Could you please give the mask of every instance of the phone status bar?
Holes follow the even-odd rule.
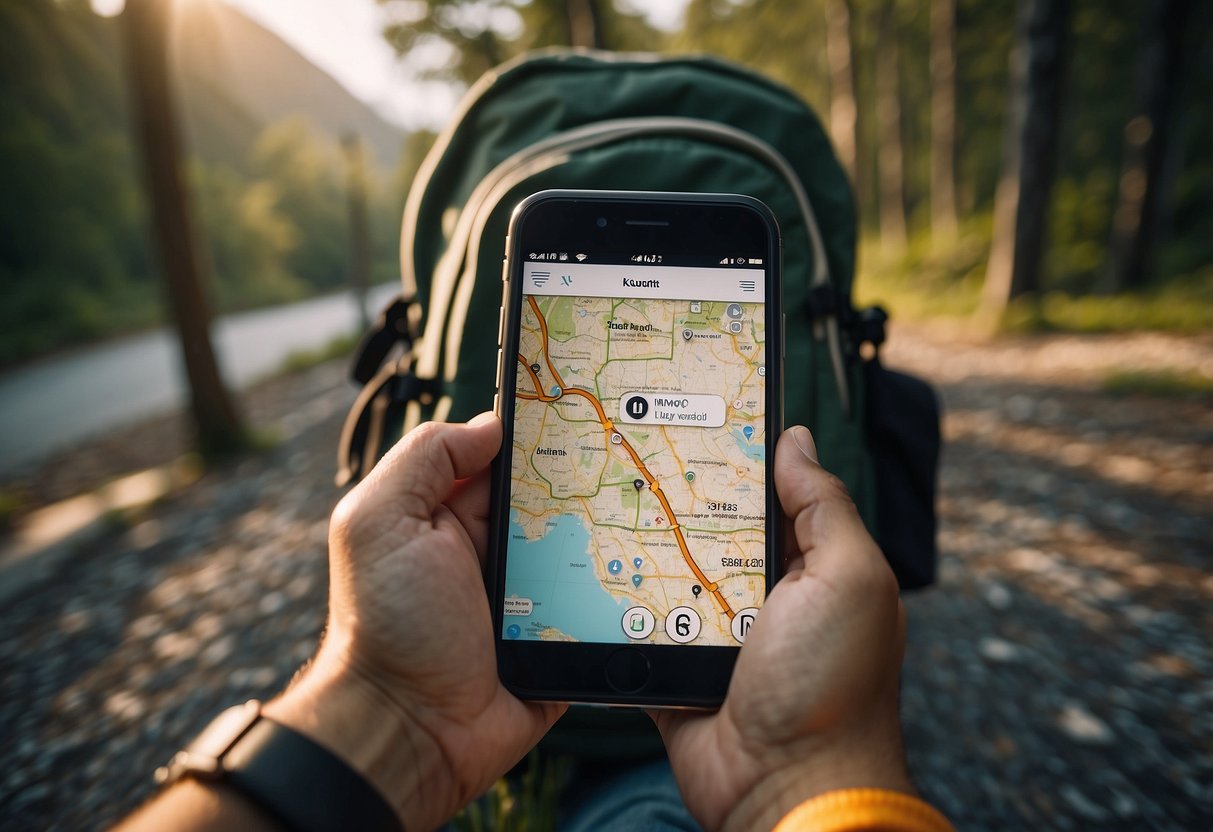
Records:
[[[606,265],[675,266],[760,267],[765,265],[765,258],[742,255],[718,257],[713,255],[707,255],[690,253],[668,254],[647,252],[643,253],[540,251],[528,251],[522,255],[527,262],[560,263],[592,263]]]
[[[527,294],[548,296],[631,297],[654,299],[686,299],[704,301],[744,301],[761,303],[765,301],[764,272],[759,268],[727,269],[718,266],[683,266],[624,264],[559,263],[553,268],[549,263],[525,263],[523,270],[523,291]]]

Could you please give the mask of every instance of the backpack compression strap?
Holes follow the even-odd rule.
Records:
[[[338,445],[336,484],[341,487],[364,476],[399,434],[407,402],[433,394],[426,384],[411,373],[413,345],[417,340],[422,308],[416,299],[398,295],[385,308],[358,346],[350,374],[362,388],[344,423]]]

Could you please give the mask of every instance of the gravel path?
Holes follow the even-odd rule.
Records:
[[[1213,401],[1110,397],[1099,392],[1099,382],[1110,369],[1167,366],[1213,374],[1213,339],[1054,337],[976,344],[921,330],[898,329],[886,352],[890,363],[931,377],[940,387],[947,409],[941,503],[941,572],[938,586],[909,598],[910,638],[902,709],[912,769],[922,791],[964,829],[1210,829],[1213,818]],[[258,424],[272,427],[283,440],[276,450],[217,472],[125,522],[75,557],[56,577],[0,610],[0,821],[2,829],[88,829],[107,826],[151,793],[150,773],[224,706],[277,691],[313,650],[322,625],[326,589],[325,520],[338,495],[331,483],[336,435],[353,392],[332,363],[258,388],[248,406]],[[172,419],[126,431],[15,480],[39,501],[61,498],[110,475],[171,458],[182,446]]]

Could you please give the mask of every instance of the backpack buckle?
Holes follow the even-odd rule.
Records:
[[[413,371],[395,376],[391,394],[393,402],[404,404],[412,402],[418,402],[425,406],[431,405],[440,397],[442,387],[441,380],[436,378],[420,378]]]
[[[827,284],[811,287],[806,302],[810,321],[816,321],[822,318],[836,316],[841,305],[838,294],[834,288]]]
[[[856,340],[859,345],[871,344],[877,351],[886,339],[886,324],[889,317],[886,311],[880,306],[873,306],[858,311],[854,325]]]
[[[406,351],[410,351],[418,336],[417,327],[421,317],[421,306],[415,297],[407,298],[399,294],[384,309],[358,345],[350,376],[359,384],[366,385],[376,374],[395,345],[401,343]]]
[[[415,401],[427,406],[437,400],[441,390],[440,379],[419,379],[412,370],[406,370],[408,358],[403,356],[400,360],[386,363],[368,381],[360,392],[344,423],[338,445],[336,484],[343,487],[365,475],[386,450],[392,441],[392,437],[398,438],[407,405]]]

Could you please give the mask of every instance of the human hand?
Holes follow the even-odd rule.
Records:
[[[820,467],[810,431],[800,426],[787,430],[777,446],[774,483],[794,535],[789,533],[786,574],[771,592],[741,651],[725,702],[714,715],[661,710],[654,715],[687,807],[707,829],[770,829],[787,812],[808,798],[837,788],[878,787],[914,793],[905,768],[898,714],[898,683],[905,638],[905,614],[899,598],[897,582],[841,482]]]
[[[483,791],[532,748],[563,712],[564,704],[521,702],[501,686],[497,674],[489,607],[481,573],[488,539],[489,465],[501,442],[501,421],[486,413],[467,425],[425,424],[408,434],[335,509],[330,526],[330,608],[326,634],[316,659],[294,686],[264,709],[269,717],[308,734],[337,753],[378,787],[410,829],[434,828]]]

